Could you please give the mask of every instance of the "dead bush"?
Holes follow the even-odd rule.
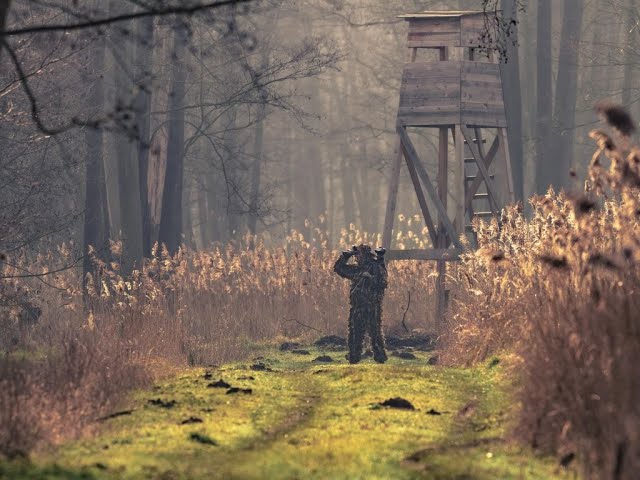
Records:
[[[50,343],[40,345],[40,351],[7,353],[0,360],[0,454],[10,458],[27,455],[36,447],[44,443],[56,444],[63,440],[81,435],[96,426],[96,420],[116,407],[128,392],[146,384],[148,380],[145,370],[128,352],[126,346],[117,340],[81,330],[77,332],[65,332],[52,338]]]
[[[454,270],[454,302],[445,339],[448,348],[443,357],[450,363],[474,363],[503,350],[516,352],[520,359],[513,373],[518,376],[514,393],[521,404],[516,435],[534,447],[563,456],[574,453],[581,461],[586,478],[633,479],[640,470],[640,384],[633,370],[640,361],[640,334],[638,292],[640,288],[640,165],[638,151],[617,128],[619,138],[615,140],[603,131],[595,131],[590,134],[599,146],[591,161],[585,192],[578,194],[553,193],[531,199],[534,215],[526,220],[515,206],[504,210],[500,229],[497,224],[476,224],[481,249],[464,256],[460,266]]]

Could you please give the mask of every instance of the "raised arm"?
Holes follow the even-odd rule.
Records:
[[[342,252],[342,253],[334,265],[334,271],[340,276],[344,278],[352,280],[362,271],[358,266],[352,265],[348,265],[347,262],[351,255],[351,252]]]

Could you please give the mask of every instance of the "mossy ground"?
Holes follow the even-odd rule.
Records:
[[[38,455],[29,463],[0,464],[0,478],[103,479],[402,479],[550,479],[575,477],[561,471],[553,459],[541,459],[504,441],[509,415],[513,410],[504,392],[505,376],[500,365],[489,364],[471,369],[454,369],[427,365],[427,360],[432,354],[416,352],[417,360],[402,360],[392,356],[386,365],[375,364],[370,358],[355,366],[347,364],[343,352],[327,352],[307,347],[311,355],[301,355],[265,347],[254,355],[274,371],[252,371],[252,361],[206,369],[191,369],[134,396],[128,407],[134,412],[104,421],[100,433],[91,439],[69,443],[52,453]],[[410,401],[417,410],[401,410],[378,407],[379,402],[398,396]],[[235,387],[252,388],[252,393],[227,394],[225,388],[208,388],[209,383],[222,379]],[[313,362],[314,357],[328,353],[335,361],[327,364]],[[157,399],[176,402],[170,409],[148,402]],[[213,379],[204,379],[205,370],[211,372]],[[441,415],[427,413],[433,409]]]

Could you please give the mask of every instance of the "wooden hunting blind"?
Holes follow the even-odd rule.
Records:
[[[389,260],[434,260],[438,262],[438,316],[444,313],[446,262],[458,259],[463,250],[462,235],[467,235],[470,246],[476,243],[470,226],[474,218],[497,218],[505,203],[514,201],[500,66],[494,58],[491,41],[485,34],[495,17],[490,13],[475,11],[428,11],[400,16],[409,23],[408,42],[409,55],[403,71],[396,127],[398,137],[397,152],[392,167],[383,236],[383,245],[390,249],[398,194],[401,165],[404,158],[431,241],[431,248],[425,250],[389,250]],[[427,133],[428,128],[438,135],[436,154],[426,155],[417,141]],[[450,139],[453,152],[449,155]]]

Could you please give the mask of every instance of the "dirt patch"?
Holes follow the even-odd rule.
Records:
[[[253,393],[252,389],[245,389],[237,387],[232,387],[227,390],[226,394],[236,394],[240,393],[249,395]]]
[[[204,445],[217,446],[218,444],[215,440],[208,436],[200,433],[194,432],[189,435],[190,440]]]
[[[345,338],[334,335],[330,335],[319,338],[313,344],[320,348],[330,350],[344,350],[347,346],[347,342]]]
[[[409,352],[399,352],[395,351],[391,353],[391,357],[392,356],[402,359],[409,360],[416,360],[417,358],[415,355]]]
[[[223,380],[221,379],[216,382],[211,383],[206,386],[209,388],[229,388],[232,386]]]
[[[391,335],[386,338],[385,341],[386,346],[391,349],[396,349],[411,348],[422,351],[431,351],[435,349],[436,343],[435,339],[437,338],[433,335],[422,333],[416,333],[411,335],[405,336]]]
[[[415,407],[407,400],[400,397],[396,397],[384,401],[379,404],[382,407],[407,410],[415,410]]]
[[[194,424],[203,423],[203,421],[201,418],[193,416],[192,416],[187,419],[186,419],[179,423],[182,425]]]
[[[250,370],[258,371],[273,372],[273,369],[269,367],[265,364],[261,362],[258,362],[250,366]]]
[[[294,342],[284,342],[279,346],[280,351],[289,351],[294,350],[302,346],[300,343]]]
[[[313,360],[313,362],[328,363],[330,363],[334,361],[333,358],[327,355],[321,355],[323,356],[319,356]]]
[[[169,400],[167,401],[160,399],[150,399],[152,400],[148,400],[148,404],[152,405],[153,406],[157,406],[162,408],[169,409],[173,408],[177,405],[177,401],[173,400]]]
[[[291,350],[292,355],[293,354],[300,355],[308,355],[312,354],[307,350],[301,349],[297,349],[295,350]]]
[[[439,361],[439,357],[437,356],[433,356],[432,358],[431,356],[427,362],[427,364],[432,366],[437,365],[438,365]]]

